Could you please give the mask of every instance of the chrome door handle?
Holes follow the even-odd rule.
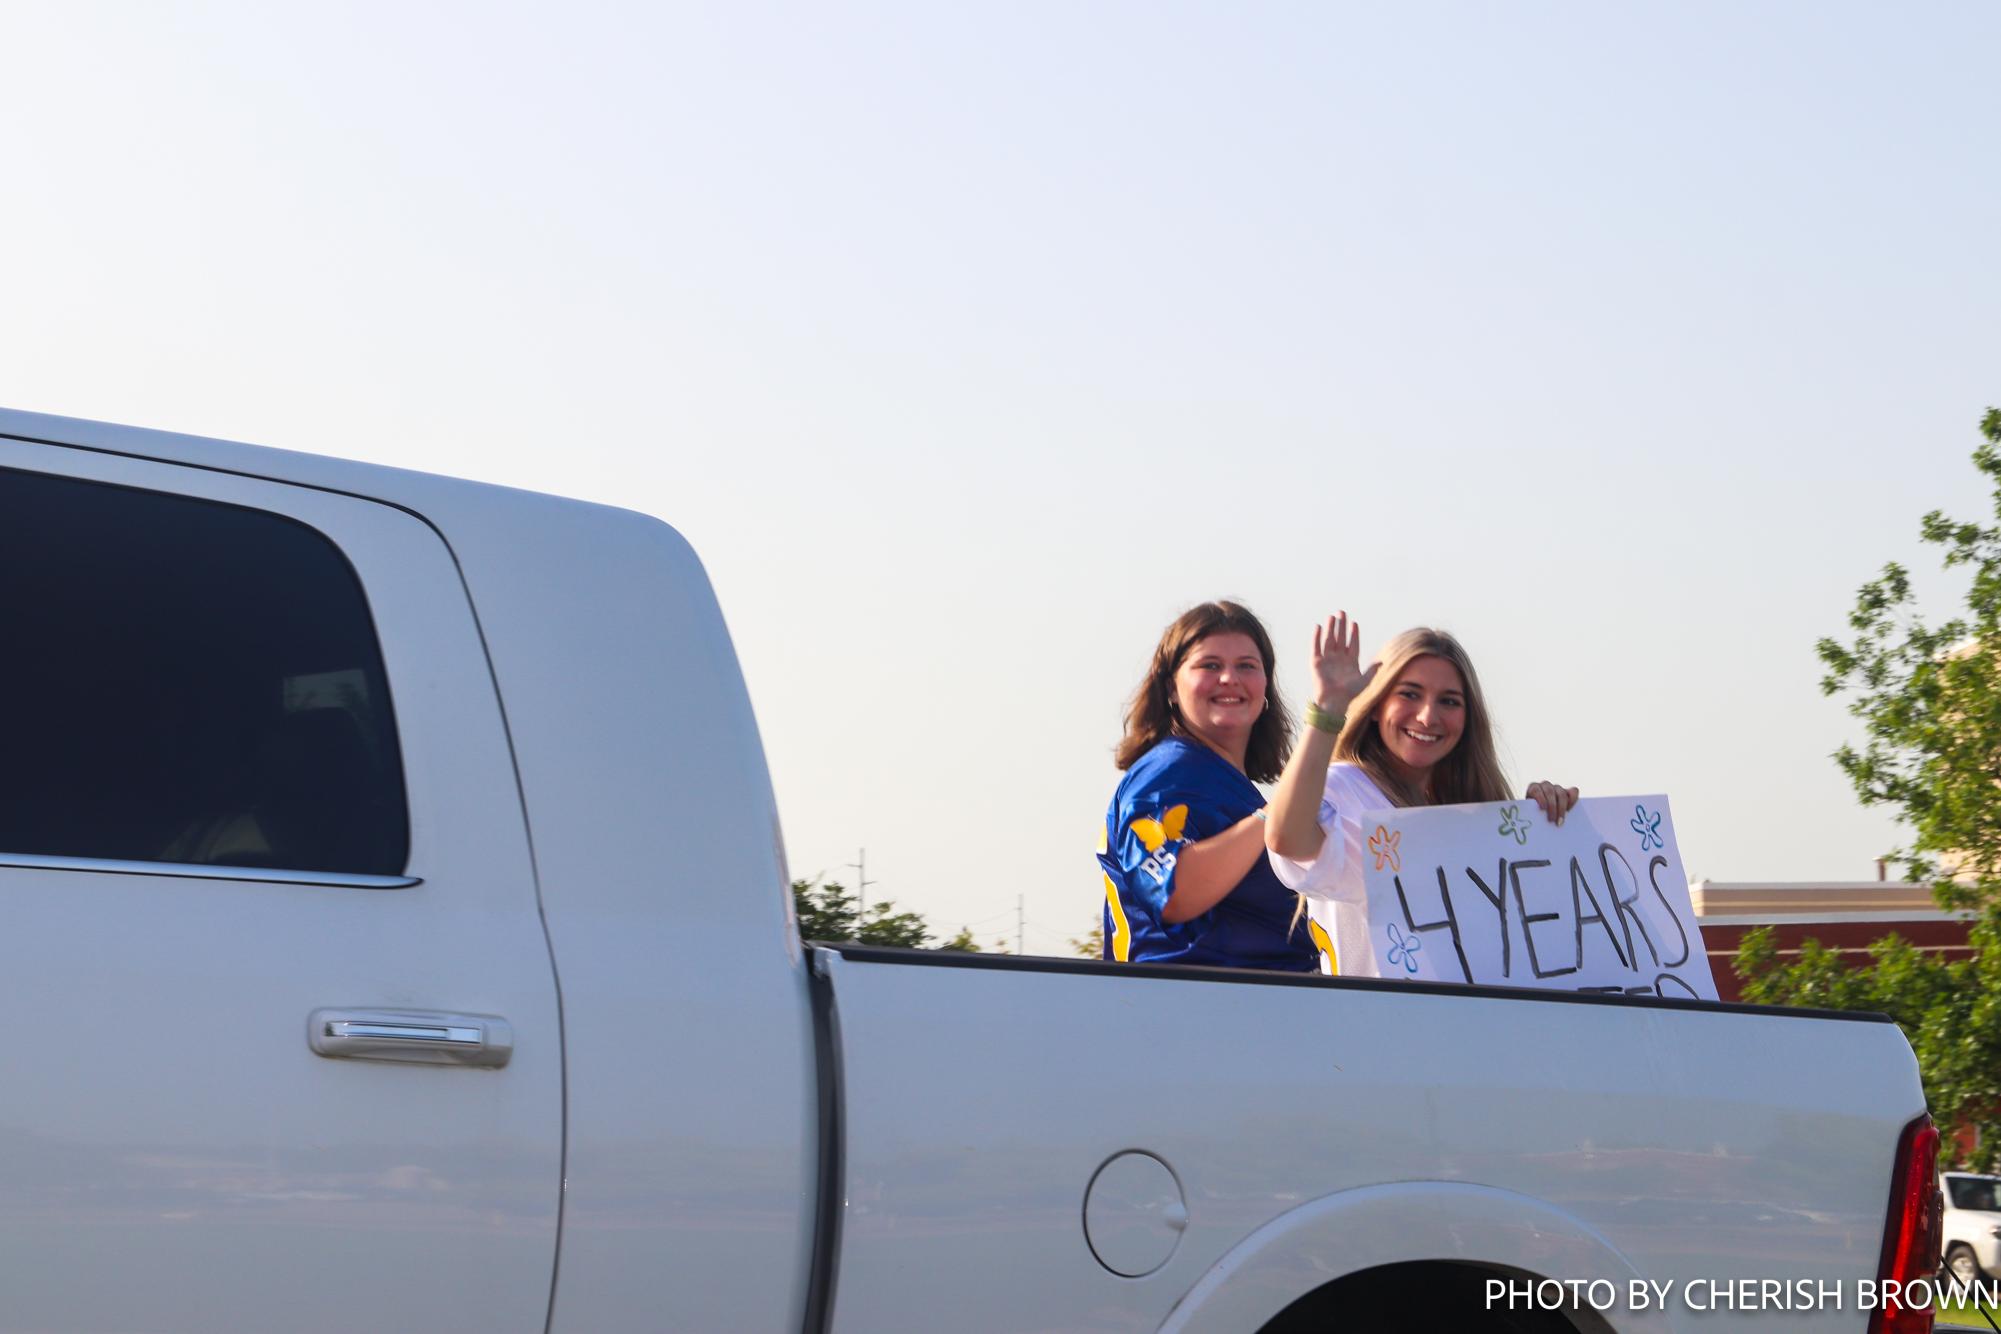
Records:
[[[511,1024],[496,1016],[434,1012],[328,1008],[313,1011],[309,1017],[308,1040],[312,1050],[325,1057],[430,1063],[495,1068],[506,1065],[511,1058],[513,1043]]]

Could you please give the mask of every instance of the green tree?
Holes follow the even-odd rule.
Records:
[[[1734,962],[1747,1000],[1760,1003],[1883,1011],[1899,1023],[1918,1057],[1932,1114],[1943,1127],[1976,1129],[1980,1145],[1963,1156],[1953,1136],[1942,1146],[1945,1157],[1985,1171],[2001,1159],[2001,678],[2001,410],[1989,408],[1979,425],[1983,439],[1972,460],[1994,489],[1994,525],[1953,521],[1935,509],[1921,521],[1921,539],[1942,549],[1945,569],[1968,568],[1971,578],[1962,613],[1931,625],[1918,616],[1907,570],[1894,561],[1861,589],[1849,621],[1851,641],[1820,640],[1824,693],[1850,695],[1850,711],[1865,724],[1863,748],[1844,745],[1833,756],[1865,805],[1889,804],[1911,832],[1909,846],[1897,852],[1909,880],[1929,882],[1942,907],[1983,910],[1970,935],[1973,958],[1949,963],[1890,934],[1870,946],[1871,964],[1852,969],[1817,941],[1807,940],[1796,960],[1781,961],[1769,928],[1748,933]]]
[[[857,938],[856,924],[857,916],[855,899],[837,882],[824,882],[816,880],[793,880],[791,887],[798,926],[802,938],[809,940],[852,940]]]
[[[1971,571],[1964,612],[1931,625],[1918,616],[1907,570],[1894,561],[1861,590],[1848,622],[1854,636],[1848,644],[1825,638],[1818,645],[1825,694],[1850,693],[1850,711],[1865,724],[1866,741],[1860,750],[1844,745],[1834,756],[1865,804],[1889,804],[1912,831],[1909,846],[1899,851],[1908,879],[1931,882],[1942,906],[1966,907],[2001,901],[2001,678],[2001,525],[1954,521],[1935,509],[1921,521],[1922,540],[1943,550],[1943,567]],[[1994,487],[1993,517],[2001,522],[2001,410],[1988,409],[1979,427],[1985,439],[1972,455],[1975,466]]]
[[[957,935],[938,946],[938,949],[1001,955],[1012,954],[1007,940],[1002,937],[995,937],[984,950],[977,944],[970,927],[963,927]]]
[[[856,941],[867,944],[923,948],[929,943],[930,932],[922,917],[914,912],[898,912],[891,901],[883,900],[869,905],[865,912],[858,912],[857,900],[838,882],[816,880],[793,880],[791,887],[801,936],[807,940]]]

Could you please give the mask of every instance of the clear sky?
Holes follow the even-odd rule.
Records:
[[[1059,952],[1098,920],[1093,851],[1123,705],[1162,626],[1190,602],[1233,594],[1263,614],[1281,644],[1280,684],[1297,702],[1313,618],[1345,607],[1370,645],[1416,622],[1456,630],[1483,673],[1515,781],[1553,776],[1599,794],[1667,792],[1690,874],[1718,879],[1866,878],[1899,831],[1856,803],[1827,756],[1856,726],[1817,690],[1816,637],[1841,630],[1856,587],[1890,558],[1929,562],[1916,522],[1928,508],[1979,518],[1987,501],[1968,462],[1981,410],[2001,401],[2000,7],[1987,3],[757,5],[90,3],[0,2],[0,403],[429,469],[626,505],[670,520],[703,552],[733,630],[768,747],[794,873],[845,876],[863,845],[874,888],[945,929],[1011,935],[1023,895],[1030,951]]]

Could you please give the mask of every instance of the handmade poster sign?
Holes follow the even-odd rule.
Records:
[[[1387,810],[1373,815],[1364,866],[1370,939],[1383,977],[1713,999],[1718,997],[1696,922],[1665,796],[1583,798],[1557,827],[1548,822],[1534,801]]]

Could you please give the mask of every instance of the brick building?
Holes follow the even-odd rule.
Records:
[[[1968,915],[1939,910],[1927,885],[1879,880],[1848,882],[1726,882],[1703,880],[1690,883],[1690,894],[1720,998],[1727,1001],[1739,999],[1739,984],[1731,965],[1743,936],[1755,926],[1772,925],[1782,957],[1796,955],[1804,939],[1813,938],[1860,966],[1869,962],[1866,950],[1870,942],[1894,932],[1924,950],[1955,959],[1970,957]]]

